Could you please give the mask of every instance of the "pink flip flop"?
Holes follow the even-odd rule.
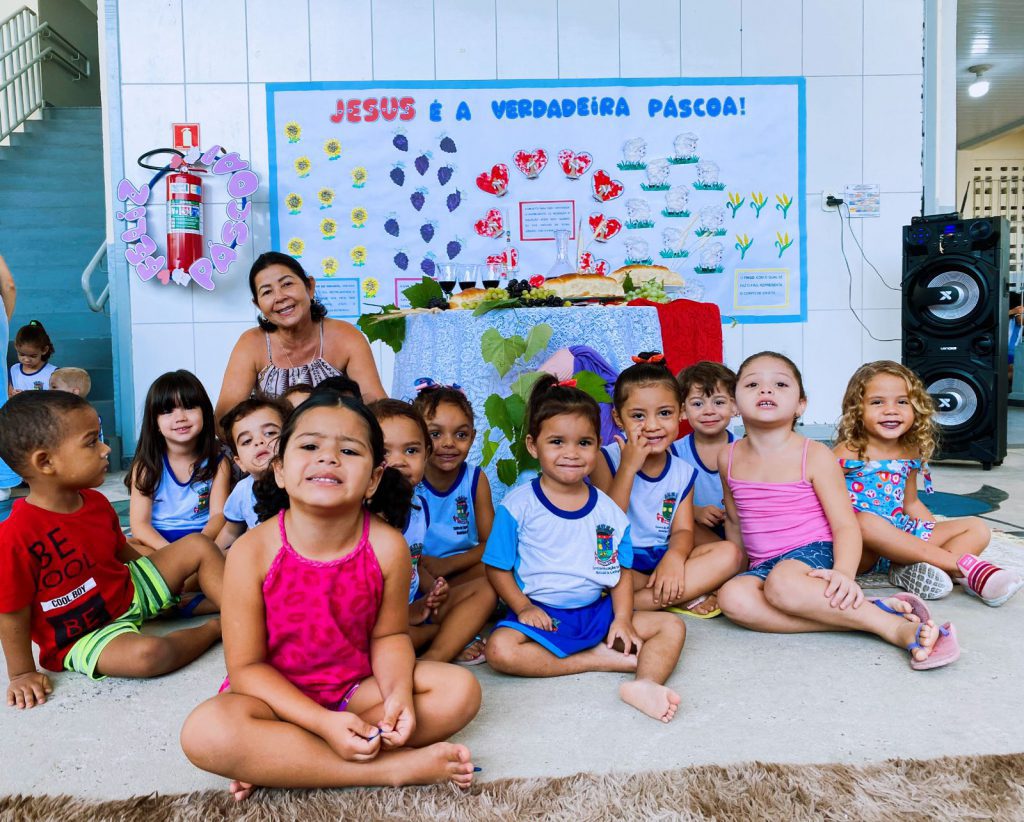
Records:
[[[915,660],[912,654],[910,664],[913,670],[927,670],[945,666],[956,661],[960,655],[960,649],[957,638],[956,629],[952,623],[948,622],[939,627],[940,634],[933,647],[931,654],[924,660]],[[918,641],[921,630],[924,626],[923,622],[918,628],[914,641],[907,646],[907,650],[911,651],[922,647]]]
[[[486,654],[485,650],[486,644],[486,640],[479,636],[475,636],[467,645],[460,654],[465,652],[475,644],[478,643],[483,646],[478,654],[468,659],[458,659],[452,660],[457,664],[463,666],[475,666],[486,662]]]
[[[879,598],[872,600],[879,607],[892,613],[902,614],[878,603],[885,599],[897,599],[908,603],[911,607],[911,613],[919,618],[921,623],[925,623],[931,619],[930,610],[922,599],[918,596],[909,592],[900,592],[889,596]]]

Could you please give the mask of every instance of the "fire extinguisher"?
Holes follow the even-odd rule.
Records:
[[[163,148],[150,151],[139,157],[138,164],[142,167],[162,172],[151,181],[151,186],[166,173],[167,242],[166,267],[170,271],[177,269],[187,271],[196,260],[203,256],[203,201],[202,194],[203,182],[196,172],[203,173],[203,169],[193,167],[184,162],[184,153],[176,149]],[[149,165],[143,161],[156,154],[172,154],[181,159],[163,167]]]

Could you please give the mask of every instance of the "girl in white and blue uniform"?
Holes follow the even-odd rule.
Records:
[[[409,518],[403,533],[409,548],[412,562],[412,571],[408,603],[412,604],[419,596],[420,581],[419,566],[430,521],[429,511],[426,500],[422,494],[414,493]]]
[[[694,438],[694,434],[691,432],[674,443],[671,450],[672,454],[690,465],[695,471],[695,480],[693,488],[693,504],[694,508],[712,506],[724,510],[724,494],[721,480],[717,467],[710,468],[704,464],[699,455]],[[711,529],[720,539],[725,539],[724,527],[719,525]],[[727,430],[727,445],[735,441],[732,433]]]
[[[507,618],[498,623],[487,644],[487,660],[497,671],[522,676],[555,676],[592,671],[636,671],[636,680],[620,683],[619,693],[624,702],[665,723],[671,720],[679,707],[679,696],[664,684],[677,665],[686,631],[681,621],[665,613],[633,612],[631,523],[618,504],[586,480],[600,459],[600,411],[596,401],[570,381],[562,383],[548,373],[534,383],[527,409],[527,447],[540,463],[540,477],[511,491],[500,504],[484,556],[489,581],[511,610]]]
[[[230,493],[224,505],[224,517],[226,522],[244,524],[247,530],[254,529],[259,522],[255,509],[256,503],[256,497],[253,489],[255,478],[251,473],[237,483]]]
[[[647,353],[634,358],[635,364],[622,372],[616,382],[613,399],[615,423],[625,431],[625,437],[602,449],[604,459],[598,463],[592,478],[596,486],[607,492],[629,517],[634,548],[633,574],[635,606],[640,611],[682,606],[682,611],[702,618],[711,615],[717,609],[709,594],[743,568],[743,552],[727,540],[694,547],[693,491],[698,473],[685,461],[672,455],[672,447],[683,411],[680,387],[659,353]]]

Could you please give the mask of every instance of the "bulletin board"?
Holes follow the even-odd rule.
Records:
[[[318,293],[332,316],[352,319],[373,305],[402,304],[401,290],[424,275],[437,276],[445,263],[505,262],[521,277],[547,273],[556,258],[555,231],[570,232],[570,256],[583,271],[606,272],[632,262],[665,265],[680,274],[689,296],[718,304],[725,319],[743,322],[798,322],[806,320],[805,91],[803,78],[674,79],[545,81],[289,83],[267,85],[273,247],[295,256],[318,281]]]

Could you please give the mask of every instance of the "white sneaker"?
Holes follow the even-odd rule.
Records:
[[[12,490],[11,488],[0,488],[0,502],[9,500],[11,496]]]
[[[942,599],[953,591],[953,582],[949,575],[937,567],[923,562],[903,566],[892,563],[888,577],[891,584],[902,588],[926,600]]]

